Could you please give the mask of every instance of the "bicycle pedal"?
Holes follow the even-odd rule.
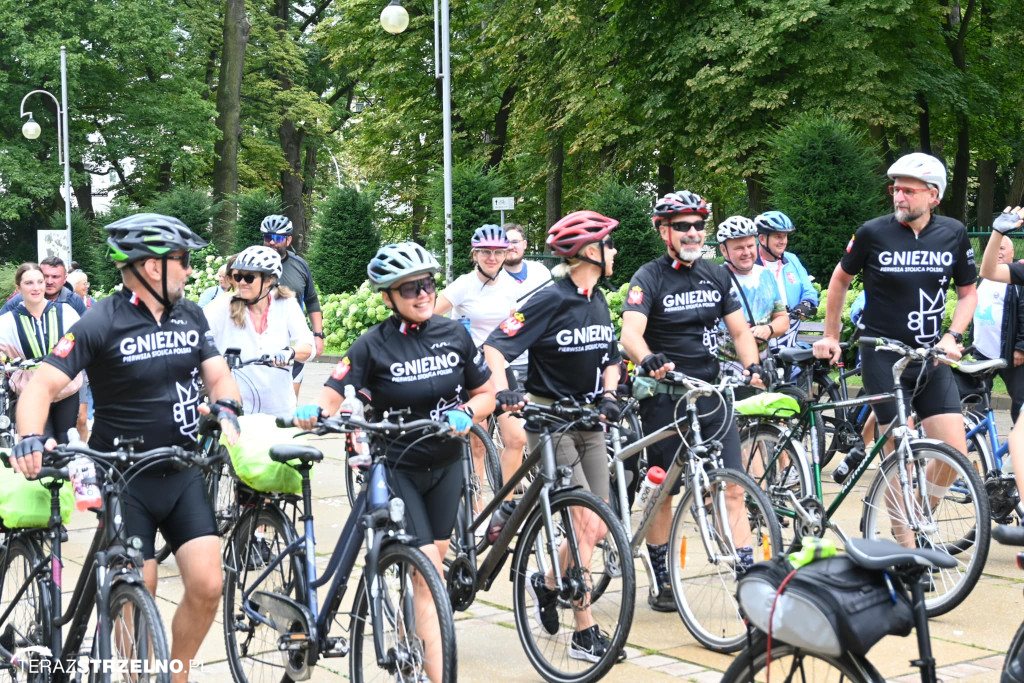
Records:
[[[321,656],[325,658],[340,657],[344,657],[348,655],[350,651],[350,645],[347,639],[343,637],[328,638],[327,643],[328,647],[325,651],[321,652]]]
[[[309,636],[304,633],[292,633],[281,636],[278,640],[278,650],[285,651],[296,651],[305,649],[308,645],[310,641]]]

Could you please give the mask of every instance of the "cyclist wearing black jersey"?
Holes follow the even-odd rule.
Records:
[[[616,398],[620,357],[607,303],[597,283],[611,274],[616,251],[610,235],[619,222],[592,211],[577,211],[559,220],[549,230],[546,242],[554,254],[565,259],[566,277],[536,292],[521,309],[510,316],[491,333],[482,348],[498,389],[498,401],[503,410],[519,410],[527,400],[550,404],[562,398],[573,398],[585,403],[596,403],[607,420],[618,421],[620,414]],[[581,486],[607,501],[609,497],[608,465],[603,431],[575,430],[562,431],[553,441],[557,465],[572,467],[572,484]],[[569,647],[569,657],[597,661],[607,652],[608,642],[594,620],[588,606],[574,610],[576,628]],[[591,511],[572,510],[582,563],[589,568],[593,547],[603,539],[608,530]],[[553,569],[545,574],[538,572],[527,578],[527,590],[532,594],[541,626],[557,608]],[[521,390],[510,390],[504,372],[504,364],[530,349],[524,396]],[[527,443],[531,452],[540,446],[540,434],[527,428]],[[559,549],[563,571],[569,566],[566,544]]]
[[[117,437],[144,437],[144,449],[175,445],[193,447],[200,413],[216,412],[226,436],[234,443],[238,436],[239,391],[223,358],[218,354],[201,308],[184,297],[184,286],[190,272],[190,251],[207,245],[177,219],[156,214],[135,214],[106,226],[110,256],[122,273],[123,289],[99,301],[60,340],[45,360],[19,400],[18,427],[23,439],[14,450],[13,466],[32,477],[40,470],[42,445],[39,435],[47,417],[50,401],[71,378],[84,369],[92,378],[96,417],[89,446],[102,451],[114,450]],[[221,591],[220,541],[202,475],[195,469],[183,471],[159,462],[135,475],[128,484],[124,519],[127,535],[141,538],[146,586],[155,595],[157,580],[154,540],[158,528],[173,548],[184,586],[184,595],[172,622],[172,659],[185,663],[193,659],[215,616]],[[199,405],[201,378],[213,402],[210,407]],[[189,670],[187,665],[173,675],[176,683],[186,683]]]
[[[384,303],[393,311],[393,317],[369,329],[351,346],[331,374],[314,405],[301,406],[296,412],[296,425],[309,429],[320,415],[333,415],[341,406],[345,386],[354,386],[359,397],[380,412],[408,408],[412,419],[447,421],[457,433],[468,433],[475,415],[486,416],[493,410],[495,397],[487,366],[465,327],[459,322],[434,314],[436,287],[434,275],[440,268],[434,257],[416,243],[408,242],[382,247],[367,267],[371,287],[382,292]],[[417,538],[417,543],[443,577],[442,559],[446,553],[456,519],[463,483],[459,442],[440,438],[422,439],[419,433],[388,444],[388,483],[396,495],[405,501],[405,529]],[[432,599],[421,579],[414,592],[418,619],[436,620]],[[426,643],[427,670],[432,680],[440,680],[440,639]]]
[[[927,154],[915,153],[899,158],[888,170],[894,213],[865,222],[850,240],[842,260],[833,271],[828,291],[824,337],[813,345],[815,356],[834,362],[840,358],[839,338],[841,314],[845,295],[855,275],[862,272],[866,302],[862,319],[866,335],[896,339],[913,347],[938,346],[953,360],[959,359],[963,332],[971,322],[977,301],[975,255],[962,222],[932,213],[946,188],[946,171],[941,161]],[[929,437],[940,439],[966,454],[966,442],[958,390],[949,365],[938,364],[926,366],[911,364],[901,379]],[[898,355],[865,347],[861,352],[864,389],[870,393],[881,393],[893,389],[891,369]],[[873,405],[879,426],[887,425],[895,418],[897,409],[892,401]],[[948,330],[942,331],[947,291],[955,283],[958,301]],[[888,453],[892,448],[891,439],[886,445]]]
[[[719,374],[718,347],[718,323],[722,320],[733,341],[737,357],[754,384],[761,385],[757,345],[736,296],[731,294],[730,274],[725,268],[700,259],[706,235],[705,222],[709,212],[704,199],[688,190],[668,194],[655,205],[653,221],[667,247],[667,254],[642,266],[633,277],[622,307],[622,344],[634,363],[658,380],[673,368],[703,381],[714,381]],[[658,509],[647,538],[647,546],[658,586],[652,586],[648,601],[653,610],[671,612],[676,608],[667,568],[667,550],[672,518],[671,498]],[[697,400],[702,430],[706,435],[721,434],[722,456],[726,467],[743,470],[739,433],[726,408],[714,397],[705,397]],[[645,431],[652,432],[675,421],[678,395],[659,393],[641,402],[640,412]],[[744,515],[732,513],[743,508],[742,489],[732,484],[726,490],[726,503],[732,519],[739,519],[733,531],[742,561],[753,563],[752,533]],[[680,437],[672,437],[647,448],[648,464],[668,469],[682,443]],[[672,482],[672,495],[678,494],[682,481]]]

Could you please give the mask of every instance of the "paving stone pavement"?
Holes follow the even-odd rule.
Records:
[[[941,681],[998,681],[1006,648],[1024,616],[1024,573],[1016,568],[1015,551],[993,544],[983,576],[969,598],[954,611],[931,621],[932,642]],[[628,659],[610,670],[607,681],[683,680],[704,683],[718,681],[733,657],[711,652],[696,644],[676,614],[657,614],[646,607],[646,576],[638,562],[637,576],[640,587],[634,620],[628,641]],[[460,679],[464,681],[532,681],[540,679],[524,655],[515,630],[510,584],[498,580],[489,592],[478,594],[476,602],[465,612],[456,613]],[[335,439],[325,439],[321,445],[327,460],[316,468],[313,485],[319,562],[326,562],[348,514],[344,480],[344,468]],[[887,637],[871,651],[869,659],[888,680],[901,682],[920,680],[908,662],[917,656],[916,641],[911,638]],[[220,610],[217,618],[198,655],[204,666],[190,676],[193,681],[225,683],[230,675],[225,658]],[[92,517],[75,513],[71,525],[64,585],[69,590],[73,587],[93,529]],[[158,604],[168,629],[182,590],[173,558],[161,566]],[[327,363],[313,363],[308,365],[299,403],[312,402],[333,366]],[[348,659],[323,660],[312,675],[314,682],[347,678]],[[842,507],[841,526],[855,530],[860,511],[860,495],[853,495]],[[1005,417],[999,431],[1008,432],[1009,418]]]

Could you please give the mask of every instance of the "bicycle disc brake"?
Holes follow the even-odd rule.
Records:
[[[447,587],[453,611],[464,611],[473,603],[476,591],[476,570],[465,554],[460,554],[447,569]]]

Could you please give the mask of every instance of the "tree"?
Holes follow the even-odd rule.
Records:
[[[212,222],[220,207],[220,203],[214,203],[205,191],[186,187],[177,187],[169,192],[160,196],[148,206],[149,211],[174,217],[180,220],[199,236],[206,240],[210,240]]]
[[[238,217],[235,223],[234,232],[233,252],[237,253],[250,246],[262,243],[261,225],[264,218],[269,215],[280,215],[282,211],[282,205],[279,197],[272,195],[262,188],[238,195],[235,199],[238,207]]]
[[[380,237],[373,224],[373,201],[365,193],[361,193],[351,186],[343,186],[332,189],[326,200],[320,205],[317,220],[318,228],[313,231],[312,242],[308,255],[310,267],[315,281],[322,292],[334,294],[356,289],[367,277],[366,267],[380,246]]]
[[[637,188],[606,180],[604,184],[588,197],[583,206],[620,221],[613,235],[617,252],[615,257],[612,281],[616,287],[629,281],[639,267],[665,253],[665,246],[651,220],[652,198],[650,194]]]
[[[811,274],[823,285],[827,282],[850,237],[863,222],[884,212],[884,179],[878,172],[881,161],[873,144],[850,124],[825,114],[806,113],[773,135],[770,141],[771,161],[766,177],[772,207],[787,214],[797,228],[790,238],[789,249],[798,255]]]
[[[502,196],[502,184],[496,174],[485,172],[482,163],[474,164],[456,164],[452,171],[453,204],[453,262],[452,273],[454,278],[473,269],[471,257],[471,238],[474,231],[485,224],[498,222],[498,216],[491,210],[491,197]],[[443,272],[445,272],[443,178],[441,168],[432,173],[431,200],[426,224],[429,231],[428,248],[438,256]]]

